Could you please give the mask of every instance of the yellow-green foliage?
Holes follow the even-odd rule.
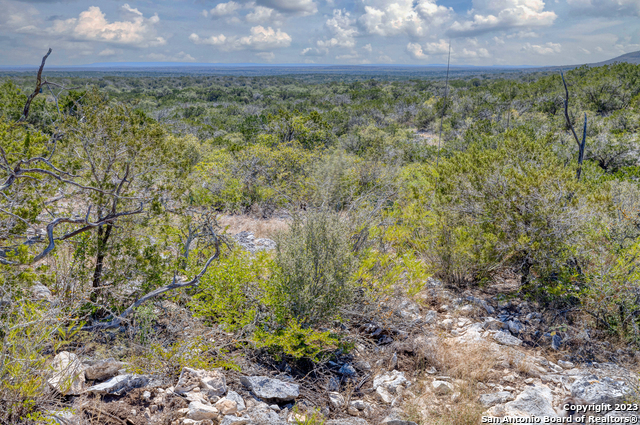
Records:
[[[306,188],[306,179],[310,166],[317,156],[315,152],[304,149],[296,142],[285,145],[254,144],[246,147],[217,149],[212,152],[198,165],[192,178],[194,182],[194,200],[201,204],[211,204],[226,211],[241,212],[254,204],[266,202],[279,204],[304,199]]]
[[[253,321],[256,315],[258,308],[257,302],[260,298],[261,286],[265,284],[263,274],[269,266],[271,260],[264,252],[255,256],[238,249],[222,256],[218,262],[214,263],[203,277],[199,285],[199,291],[193,298],[190,304],[197,317],[201,317],[210,322],[224,325],[226,329],[231,331],[240,329]],[[195,252],[193,257],[198,256]]]
[[[262,329],[257,329],[252,338],[254,345],[258,348],[265,348],[279,360],[283,356],[288,357],[298,360],[305,358],[316,362],[321,360],[330,352],[338,348],[339,344],[339,340],[328,331],[320,332],[308,327],[303,327],[295,320],[291,320],[285,327],[274,332],[268,332]]]

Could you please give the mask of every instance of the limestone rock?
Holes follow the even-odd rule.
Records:
[[[237,392],[230,390],[227,393],[226,398],[228,399],[236,402],[236,404],[238,412],[242,412],[242,411],[246,410],[246,406],[244,400]]]
[[[384,387],[387,390],[392,393],[396,393],[398,386],[403,385],[408,382],[403,372],[395,370],[383,374],[375,377],[373,383],[373,389],[376,390],[380,386]]]
[[[148,376],[133,374],[117,375],[106,382],[89,387],[86,391],[98,394],[115,394],[120,395],[132,389],[144,387],[149,383],[150,379]]]
[[[126,363],[121,362],[117,361],[113,358],[102,360],[96,362],[92,362],[85,370],[85,375],[87,380],[103,380],[111,378],[117,375],[119,370],[125,367]]]
[[[450,383],[445,381],[435,380],[432,383],[432,388],[435,394],[439,395],[443,395],[452,393],[454,389],[454,385]]]
[[[381,425],[417,425],[415,422],[404,420],[402,416],[402,412],[394,409],[381,423]]]
[[[31,289],[33,295],[36,300],[43,301],[53,302],[54,298],[49,288],[39,283],[34,285]]]
[[[209,397],[216,396],[221,396],[225,394],[227,389],[225,377],[223,373],[217,370],[208,371],[204,370],[194,369],[188,367],[184,367],[174,391],[178,394],[184,394],[196,388],[200,388],[202,392],[206,393]]]
[[[376,394],[381,401],[388,404],[392,403],[395,398],[385,387],[381,386],[379,386],[376,390]]]
[[[192,420],[199,421],[209,419],[214,419],[218,417],[219,413],[218,409],[212,406],[209,406],[197,401],[189,403],[189,410],[187,414],[187,418]]]
[[[344,397],[340,394],[336,392],[330,392],[328,395],[330,402],[334,408],[338,409],[343,407],[345,403],[345,401]]]
[[[234,401],[226,398],[222,398],[215,403],[215,407],[224,415],[229,415],[237,412],[238,411],[237,407],[237,403]]]
[[[571,393],[573,397],[580,398],[586,401],[587,404],[612,403],[616,403],[620,402],[628,395],[632,392],[631,388],[622,380],[615,380],[609,377],[604,377],[600,379],[595,375],[587,375],[576,380],[571,386]]]
[[[84,367],[81,362],[75,354],[64,351],[55,356],[51,365],[53,372],[52,376],[47,382],[57,391],[64,395],[78,395],[83,392],[85,377]]]
[[[502,331],[498,331],[493,335],[493,339],[497,342],[504,345],[511,346],[518,346],[522,345],[522,340],[515,337],[506,332]]]
[[[250,423],[250,419],[245,417],[240,417],[229,415],[228,416],[224,416],[222,420],[220,421],[220,425],[246,425]]]
[[[292,401],[299,396],[299,386],[296,384],[289,383],[263,376],[245,376],[241,377],[241,383],[251,390],[255,395],[263,399],[278,402]]]
[[[479,398],[479,402],[485,407],[491,407],[497,404],[505,403],[514,399],[513,395],[507,391],[502,391],[494,393],[486,394],[482,394]]]
[[[521,393],[517,396],[515,400],[505,404],[505,411],[508,416],[518,416],[529,417],[533,416],[540,417],[558,417],[552,405],[553,397],[551,389],[544,385],[537,385],[528,387]]]

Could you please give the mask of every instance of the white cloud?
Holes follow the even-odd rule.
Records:
[[[474,0],[473,18],[462,22],[455,21],[451,26],[448,32],[454,36],[469,36],[494,31],[503,31],[511,29],[551,26],[557,17],[554,11],[544,11],[545,5],[544,0]]]
[[[197,60],[189,54],[182,51],[176,55],[169,55],[158,53],[150,53],[141,57],[145,58],[150,59],[154,61],[175,62],[192,62]]]
[[[272,52],[259,52],[261,53],[257,53],[256,55],[264,60],[269,61],[269,62],[274,60],[275,58],[275,54]]]
[[[431,55],[441,55],[449,53],[449,43],[443,39],[438,40],[440,41],[427,43],[423,45],[416,43],[408,43],[406,50],[413,58],[418,59],[427,59]]]
[[[210,9],[205,16],[209,15],[213,17],[221,17],[231,15],[233,14],[242,7],[240,4],[233,1],[230,1],[226,3],[221,3],[217,4],[214,8]]]
[[[391,36],[406,33],[413,37],[418,37],[424,35],[430,26],[437,27],[442,25],[449,20],[453,13],[452,9],[442,6],[438,6],[435,0],[418,0],[415,2],[411,0],[398,0],[385,6],[378,8],[369,5],[365,6],[365,13],[359,17],[358,22],[366,33],[384,36]]]
[[[274,9],[262,6],[255,6],[252,12],[248,13],[245,17],[246,21],[250,23],[260,24],[271,23],[275,25],[282,25],[285,17]]]
[[[305,16],[317,13],[317,4],[312,0],[257,0],[256,3],[261,6],[265,6],[269,8],[275,9],[283,13],[301,16]]]
[[[325,24],[325,28],[331,36],[331,38],[317,41],[317,46],[320,48],[327,48],[336,46],[341,47],[353,48],[356,43],[354,37],[359,33],[354,26],[355,20],[351,19],[350,14],[341,10],[337,9],[333,11],[333,17],[327,20]]]
[[[309,47],[304,49],[303,49],[301,53],[299,53],[303,56],[323,56],[327,54],[329,50],[325,49],[321,49]]]
[[[487,58],[491,56],[488,51],[487,49],[483,48],[471,49],[463,48],[462,52],[455,55],[457,56],[465,58]]]
[[[640,16],[640,0],[567,0],[567,3],[571,6],[573,10],[581,13],[593,15],[601,17],[606,16],[625,16],[631,13]]]
[[[167,40],[156,35],[155,26],[160,20],[157,14],[149,18],[144,18],[143,14],[137,9],[132,8],[127,4],[123,4],[122,10],[132,16],[131,20],[123,21],[108,22],[99,7],[93,6],[81,13],[78,18],[72,18],[64,20],[55,20],[52,27],[46,30],[50,35],[62,36],[81,41],[99,41],[141,47],[164,45]]]
[[[413,58],[418,59],[426,59],[428,56],[424,53],[422,48],[420,44],[416,43],[408,43],[407,47],[407,51]]]
[[[239,50],[270,50],[276,48],[280,48],[289,47],[292,40],[290,36],[279,29],[275,30],[270,27],[266,28],[262,26],[251,27],[249,36],[241,37],[231,36],[227,37],[223,34],[203,39],[194,33],[190,35],[189,40],[196,44],[207,44],[217,46],[226,51]]]
[[[372,45],[369,43],[362,47],[362,49],[370,53],[372,52]]]
[[[105,49],[98,53],[98,56],[112,56],[116,54],[117,52],[113,49]]]
[[[547,44],[541,45],[531,45],[530,43],[526,43],[523,47],[522,50],[529,52],[532,52],[537,54],[544,55],[556,54],[561,52],[561,44],[554,43],[550,42],[545,43]]]
[[[22,3],[14,2],[12,1],[0,0],[0,9],[3,13],[0,13],[0,29],[5,30],[10,30],[29,29],[34,28],[33,25],[34,17],[38,15],[38,10],[30,6],[26,6]]]

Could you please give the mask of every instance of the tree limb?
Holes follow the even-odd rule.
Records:
[[[579,139],[571,122],[568,111],[569,98],[569,94],[566,82],[562,70],[561,71],[561,76],[565,91],[564,108],[564,112],[565,118],[568,124],[576,142],[579,148],[581,145]]]
[[[53,49],[49,48],[47,53],[43,58],[37,74],[36,86],[33,93],[29,96],[23,110],[23,114],[18,122],[24,121],[28,116],[30,108],[31,103],[35,97],[39,94],[42,85],[42,81],[41,77],[45,63],[49,55],[50,55]]]
[[[157,289],[145,295],[133,303],[120,315],[109,322],[89,326],[85,326],[81,329],[84,331],[90,331],[102,329],[110,329],[119,327],[123,320],[133,312],[134,310],[147,301],[160,295],[166,292],[195,285],[198,284],[201,279],[207,271],[212,262],[218,258],[220,253],[219,243],[215,243],[215,253],[208,260],[201,271],[191,280],[187,282],[178,282],[176,276],[174,276],[172,283],[163,287]]]

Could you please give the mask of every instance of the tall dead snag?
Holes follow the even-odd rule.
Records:
[[[574,128],[570,118],[568,110],[569,98],[569,94],[567,85],[564,76],[562,69],[561,71],[561,75],[565,91],[564,108],[564,115],[567,123],[578,146],[579,151],[578,156],[578,168],[576,172],[576,177],[579,181],[581,177],[582,165],[584,157],[584,152],[586,143],[587,123],[587,116],[585,112],[584,117],[584,124],[582,141],[580,141]]]

